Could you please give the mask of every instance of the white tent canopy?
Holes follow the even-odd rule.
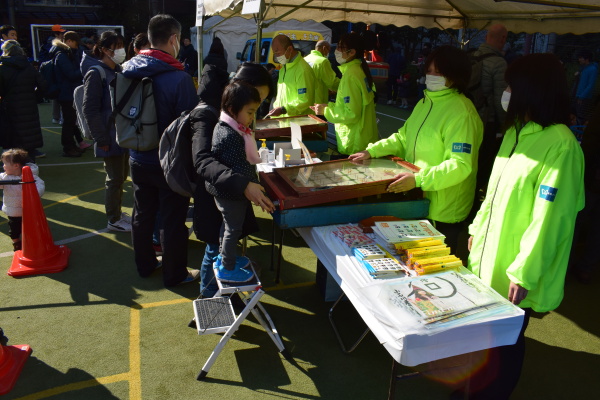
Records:
[[[235,71],[239,64],[239,60],[236,59],[236,53],[243,50],[247,40],[258,32],[254,20],[250,20],[239,17],[233,17],[223,21],[223,17],[215,16],[207,20],[203,27],[203,31],[206,32],[203,36],[203,58],[207,55],[214,37],[220,38],[226,50],[227,54],[228,68],[229,72]],[[296,20],[278,21],[262,31],[265,32],[272,32],[280,30],[306,30],[320,33],[326,41],[331,41],[332,34],[331,29],[321,23],[309,20],[301,22]],[[195,37],[196,27],[192,28],[193,43],[196,43]]]
[[[565,0],[561,1],[547,0],[365,0],[343,1],[291,0],[264,0],[266,15],[263,20],[277,19],[288,20],[288,19],[326,21],[346,21],[354,23],[363,22],[369,24],[374,24],[434,28],[484,28],[487,24],[502,23],[512,32],[543,33],[569,33],[580,34],[600,31],[600,0]],[[225,17],[240,13],[243,0],[205,0],[206,15],[218,14]],[[251,19],[253,15],[239,15]]]

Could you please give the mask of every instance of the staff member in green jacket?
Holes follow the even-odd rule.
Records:
[[[304,57],[304,59],[312,68],[315,74],[315,102],[319,104],[327,103],[329,98],[329,91],[337,92],[340,80],[336,75],[331,66],[329,59],[327,58],[330,52],[330,44],[324,40],[316,42],[315,50],[312,50],[310,54]]]
[[[510,123],[494,163],[485,200],[470,227],[470,245],[469,268],[485,282],[513,303],[525,309],[525,320],[516,344],[493,349],[492,357],[499,360],[499,368],[485,368],[471,380],[469,399],[508,399],[519,379],[525,351],[524,333],[532,309],[537,312],[546,312],[557,308],[563,297],[564,283],[577,213],[584,206],[584,158],[579,144],[567,125],[569,121],[569,105],[566,75],[558,58],[551,54],[531,54],[515,61],[508,67],[505,77],[509,87],[503,96],[503,107],[508,104],[506,121]]]
[[[471,66],[468,57],[462,50],[449,46],[443,46],[434,50],[428,57],[425,64],[427,88],[424,92],[424,99],[418,102],[411,115],[400,130],[388,138],[369,145],[366,149],[349,157],[354,160],[359,160],[390,155],[399,156],[422,168],[418,173],[400,173],[388,188],[388,192],[403,192],[418,187],[423,189],[425,197],[430,200],[429,217],[446,237],[446,243],[456,252],[458,236],[470,211],[474,198],[479,146],[482,140],[483,124],[472,102],[462,93],[468,86]]]
[[[335,53],[342,76],[339,86],[335,103],[317,104],[312,108],[317,115],[324,115],[328,121],[335,124],[338,152],[345,156],[364,150],[368,144],[377,141],[379,137],[376,122],[373,79],[364,57],[365,44],[363,40],[358,33],[350,33],[342,36],[339,41]]]
[[[310,107],[314,104],[315,82],[315,76],[312,69],[299,52],[294,47],[292,42],[289,37],[283,34],[279,34],[272,39],[272,50],[276,62],[282,65],[279,75],[277,86],[277,93],[273,108],[267,115],[269,117],[288,117],[301,115],[312,114]]]

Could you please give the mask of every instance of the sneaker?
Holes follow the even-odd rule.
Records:
[[[121,220],[125,221],[126,222],[131,225],[132,223],[132,218],[128,213],[124,212],[122,212],[121,215]]]
[[[188,274],[186,278],[179,283],[179,285],[188,283],[193,282],[199,279],[200,273],[200,271],[196,269],[190,269],[192,270],[188,270]]]
[[[123,232],[130,232],[132,228],[131,225],[122,219],[113,223],[109,222],[107,227],[109,230]]]
[[[162,256],[163,254],[162,246],[160,244],[156,244],[152,243],[154,244],[152,245],[155,252],[156,256]]]
[[[57,119],[53,118],[52,121],[53,124],[61,124],[61,121]]]
[[[84,150],[92,146],[92,145],[84,141],[81,141],[79,144],[79,148]]]
[[[63,150],[62,156],[65,157],[80,157],[82,156],[81,152],[80,152],[75,149],[69,149],[67,150]]]
[[[388,100],[386,104],[388,105],[392,105],[393,103],[393,101],[392,100]]]
[[[43,152],[37,149],[34,149],[33,154],[33,155],[36,159],[38,158],[42,158],[46,157],[46,153]]]
[[[236,262],[235,269],[246,269],[250,268],[251,264],[251,262],[249,258],[244,256],[236,256]],[[221,254],[219,254],[216,261],[215,262],[217,268],[221,268],[222,266],[222,258]]]

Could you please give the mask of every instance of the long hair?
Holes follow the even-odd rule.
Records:
[[[569,103],[568,88],[565,70],[557,57],[552,54],[530,54],[514,61],[506,70],[505,79],[511,90],[511,97],[506,116],[505,130],[516,124],[521,126],[530,120],[535,122],[543,127],[547,127],[554,124],[569,124]]]
[[[123,46],[124,42],[124,38],[119,34],[113,31],[106,31],[101,34],[100,38],[92,50],[92,54],[95,58],[100,59],[102,58],[104,54],[101,49],[111,49],[119,47],[119,45]]]
[[[355,58],[356,59],[361,61],[361,66],[366,76],[370,90],[373,86],[373,79],[370,70],[366,61],[364,58],[365,44],[364,39],[357,33],[353,32],[342,35],[338,43],[338,48],[344,48],[347,50],[354,49],[356,53]]]
[[[452,46],[445,45],[437,48],[430,53],[425,62],[425,71],[427,71],[433,62],[437,71],[450,81],[450,88],[454,88],[460,93],[465,92],[469,84],[471,73],[471,64],[467,54],[464,51]]]

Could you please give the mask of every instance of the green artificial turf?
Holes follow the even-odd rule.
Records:
[[[71,250],[68,268],[59,273],[18,278],[0,274],[0,324],[12,344],[28,344],[34,349],[14,388],[4,399],[102,400],[109,399],[189,400],[196,399],[361,399],[387,399],[392,358],[371,333],[350,355],[341,352],[328,320],[330,303],[325,303],[315,282],[316,257],[303,241],[290,232],[285,233],[281,282],[275,285],[275,272],[270,270],[271,254],[271,221],[269,215],[257,210],[261,231],[248,239],[248,255],[260,265],[262,282],[266,291],[263,301],[294,361],[284,359],[254,317],[249,317],[223,349],[204,381],[196,381],[197,375],[222,336],[218,334],[200,336],[187,325],[193,316],[192,301],[199,295],[199,285],[195,283],[167,289],[163,288],[160,269],[144,280],[136,274],[129,234],[109,232],[76,238],[106,228],[104,209],[104,170],[89,149],[82,158],[70,159],[60,157],[60,127],[49,123],[50,104],[42,104],[41,109],[47,157],[39,160],[40,176],[46,181],[46,192],[42,201],[54,240],[65,243]],[[569,399],[593,395],[600,391],[597,374],[600,369],[600,323],[595,305],[599,284],[597,279],[592,285],[583,285],[573,279],[567,282],[564,303],[554,312],[533,316],[527,334],[527,353],[521,381],[513,399]],[[446,399],[453,387],[422,377],[398,382],[396,399]],[[336,311],[336,320],[347,346],[366,328],[349,302],[342,302]],[[396,131],[410,112],[379,104],[380,131],[383,137]],[[7,272],[12,259],[12,248],[3,214],[0,220],[0,267]],[[205,245],[192,235],[188,244],[189,267],[199,268]],[[125,186],[124,205],[129,213],[132,205],[132,189],[129,181]],[[413,371],[403,366],[401,372]]]

